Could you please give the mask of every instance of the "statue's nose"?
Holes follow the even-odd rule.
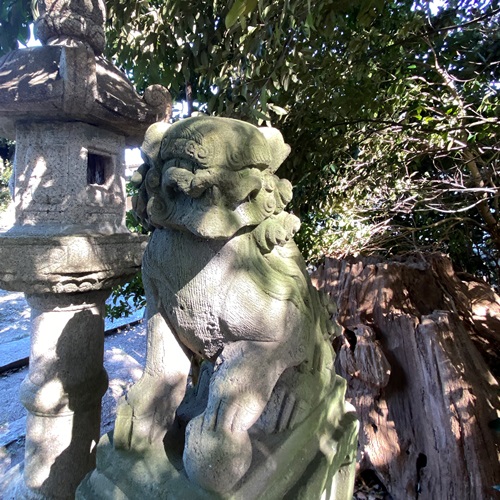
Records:
[[[183,168],[175,167],[169,167],[163,174],[162,184],[166,187],[172,188],[183,193],[192,198],[199,198],[207,189],[213,185],[213,180],[207,171],[200,170],[195,173]]]

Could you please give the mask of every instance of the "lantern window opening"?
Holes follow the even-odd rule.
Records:
[[[113,169],[113,159],[111,156],[89,151],[87,155],[87,184],[90,185],[106,186],[112,175]]]

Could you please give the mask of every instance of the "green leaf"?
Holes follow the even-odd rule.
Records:
[[[270,117],[260,111],[256,109],[255,108],[252,112],[254,116],[258,119],[262,121],[269,121],[270,119]]]
[[[202,64],[204,67],[208,67],[209,62],[208,61],[208,57],[207,52],[203,51],[201,54],[201,60]]]
[[[257,7],[258,0],[236,0],[232,7],[226,16],[225,21],[225,25],[227,29],[230,29],[236,22],[239,18],[244,16],[253,11]]]
[[[310,29],[314,29],[314,19],[312,13],[309,11],[306,18],[305,22],[305,26]]]
[[[285,109],[281,107],[271,103],[269,103],[267,107],[275,113],[281,116],[289,114],[287,113],[289,112]]]
[[[267,107],[268,94],[266,85],[264,85],[261,90],[261,95],[260,100],[263,111],[266,111]]]
[[[426,11],[425,2],[389,2],[382,0],[303,1],[235,0],[228,2],[153,2],[149,0],[108,0],[106,56],[126,72],[141,92],[151,83],[163,83],[177,100],[183,96],[186,80],[191,83],[197,102],[212,114],[268,122],[270,113],[293,150],[280,171],[295,185],[293,208],[304,222],[300,246],[310,257],[328,254],[342,256],[349,252],[369,252],[377,247],[386,254],[433,249],[448,253],[457,267],[498,285],[500,280],[495,272],[499,249],[473,202],[474,193],[463,190],[451,193],[442,183],[459,179],[468,187],[473,180],[458,141],[467,138],[467,148],[479,165],[486,189],[500,185],[498,146],[500,108],[497,89],[497,23],[490,15],[492,2],[474,2],[474,7],[455,10],[451,2],[444,2],[437,17]],[[29,0],[6,0],[0,3],[0,45],[4,52],[16,47],[30,21]],[[484,199],[496,223],[500,220],[494,194]],[[420,38],[430,24],[436,28],[431,37],[432,49]],[[448,73],[455,88],[449,87],[438,67]],[[432,200],[437,210],[426,208],[425,200]],[[439,30],[452,25],[464,26],[458,30]],[[327,166],[336,165],[334,173]]]

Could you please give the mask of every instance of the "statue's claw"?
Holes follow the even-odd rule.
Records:
[[[239,398],[220,399],[213,402],[210,401],[204,414],[203,428],[209,431],[219,431],[232,432],[245,431],[250,428],[260,415],[265,404],[256,397],[250,394],[245,396],[239,395]]]
[[[149,446],[159,436],[166,431],[173,420],[173,410],[168,408],[169,404],[168,389],[164,382],[144,375],[139,382],[132,387],[126,396],[119,401],[114,433],[114,444],[115,448],[141,450]]]

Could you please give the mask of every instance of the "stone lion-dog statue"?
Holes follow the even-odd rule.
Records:
[[[139,220],[153,232],[143,259],[142,275],[147,301],[147,356],[143,375],[118,407],[114,439],[114,448],[142,451],[171,432],[185,432],[183,467],[190,481],[211,492],[224,495],[241,488],[250,472],[258,467],[257,462],[276,463],[280,448],[293,451],[282,452],[285,461],[294,458],[298,477],[317,454],[314,450],[305,460],[300,439],[291,447],[295,430],[301,428],[320,435],[317,444],[330,465],[336,460],[335,472],[355,459],[356,420],[345,410],[343,381],[334,374],[334,355],[330,341],[335,329],[319,293],[312,285],[303,259],[292,238],[300,226],[298,218],[284,210],[292,197],[292,184],[274,174],[291,150],[275,128],[259,128],[239,120],[201,116],[182,120],[172,125],[158,123],[149,128],[142,147],[144,162],[132,179],[139,190],[132,203]],[[334,435],[345,428],[346,439],[331,437],[325,446],[326,432],[319,429],[327,419]],[[190,376],[192,358],[203,359],[198,377]],[[288,479],[288,489],[297,478]],[[334,393],[335,405],[328,407]]]

